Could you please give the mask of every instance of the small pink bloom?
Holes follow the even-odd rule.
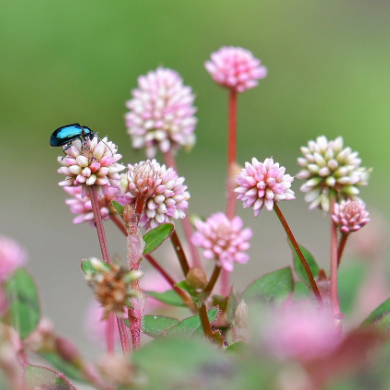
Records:
[[[336,225],[340,228],[341,232],[348,234],[360,230],[364,226],[370,221],[369,212],[365,208],[365,204],[360,200],[350,200],[344,200],[339,203],[335,204],[334,214],[332,215],[332,219]]]
[[[133,98],[125,104],[130,111],[126,116],[126,125],[128,129],[128,133],[131,137],[133,147],[137,149],[146,147],[146,154],[148,158],[153,158],[159,148],[164,154],[172,147],[176,149],[182,146],[190,148],[194,145],[195,141],[194,129],[197,121],[194,115],[196,110],[193,106],[194,97],[191,88],[183,85],[183,81],[178,73],[169,69],[160,68],[138,78],[138,88],[132,91]]]
[[[335,327],[333,318],[330,312],[326,310],[321,310],[306,302],[301,302],[276,309],[271,312],[263,332],[264,341],[268,349],[271,353],[279,358],[284,359],[294,358],[300,360],[305,361],[322,356],[327,355],[337,347],[341,338]]]
[[[72,146],[65,150],[66,156],[62,156],[58,157],[58,162],[63,166],[57,171],[66,175],[66,179],[58,184],[61,186],[83,186],[82,196],[86,194],[86,186],[96,185],[100,187],[109,186],[117,187],[120,179],[119,172],[123,171],[125,167],[117,162],[122,156],[117,153],[117,146],[105,138],[99,141],[98,137],[95,136],[92,140],[88,138],[82,142],[78,139],[72,142]]]
[[[239,186],[234,191],[238,194],[237,199],[243,201],[243,207],[246,208],[252,207],[254,211],[254,216],[257,217],[264,205],[270,211],[273,209],[274,203],[283,200],[291,200],[295,199],[294,193],[290,188],[294,178],[285,173],[285,168],[279,166],[279,163],[274,163],[272,158],[265,159],[264,163],[259,162],[256,158],[252,158],[252,164],[245,162],[245,168],[241,170],[236,180]]]
[[[267,75],[267,70],[265,66],[260,65],[261,61],[255,58],[251,52],[239,47],[222,47],[220,50],[211,54],[211,61],[207,61],[205,64],[206,70],[209,72],[216,83],[224,87],[235,90],[237,92],[243,92],[258,85],[258,80],[265,78]]]
[[[73,214],[80,214],[72,220],[76,224],[87,222],[89,222],[92,226],[94,222],[94,216],[92,208],[92,204],[88,193],[83,196],[81,186],[64,186],[64,190],[70,194],[72,198],[66,200],[65,203],[70,206],[70,209]],[[105,220],[109,219],[111,214],[118,214],[112,204],[112,202],[119,193],[119,187],[112,187],[104,186],[101,192],[98,196],[101,216]]]
[[[160,166],[156,160],[146,160],[134,165],[128,164],[128,171],[122,178],[120,185],[123,196],[118,198],[121,203],[126,204],[134,204],[138,196],[145,199],[145,207],[140,220],[140,225],[147,229],[154,228],[163,223],[170,222],[175,219],[181,219],[185,217],[185,211],[188,207],[188,200],[190,196],[186,190],[187,186],[183,185],[184,178],[178,176],[172,167],[167,169],[165,165]]]
[[[250,228],[246,228],[242,230],[243,222],[241,218],[237,216],[230,221],[224,213],[217,213],[208,218],[205,222],[199,221],[196,222],[196,227],[198,231],[192,236],[192,241],[194,245],[204,248],[203,255],[206,259],[212,259],[217,260],[218,264],[228,272],[233,272],[234,262],[245,264],[249,260],[249,256],[244,252],[250,247],[249,240],[252,236],[252,232]]]
[[[8,279],[13,273],[17,268],[24,266],[27,262],[28,255],[26,251],[15,241],[10,238],[4,236],[0,236],[0,284]]]

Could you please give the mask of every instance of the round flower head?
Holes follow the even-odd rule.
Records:
[[[25,265],[27,261],[27,252],[15,241],[10,238],[4,236],[0,236],[0,284],[8,279],[13,273],[17,268]]]
[[[222,86],[236,91],[237,92],[243,92],[258,85],[258,80],[265,78],[267,74],[267,70],[265,66],[260,65],[261,61],[255,58],[251,52],[239,47],[222,47],[220,50],[211,54],[211,61],[207,61],[205,64],[206,70],[209,72],[216,83]]]
[[[173,148],[185,147],[190,148],[194,145],[195,141],[194,129],[197,121],[194,115],[197,110],[193,106],[194,97],[191,88],[183,85],[183,81],[178,73],[169,69],[160,68],[138,78],[138,88],[132,91],[133,98],[125,104],[130,111],[126,116],[126,126],[131,137],[133,147],[137,149],[145,147],[147,158],[153,158],[156,154],[158,148],[164,153]]]
[[[92,208],[92,204],[88,193],[83,196],[81,186],[71,187],[73,186],[64,186],[64,190],[70,194],[72,198],[66,200],[65,203],[70,206],[70,209],[73,214],[80,214],[74,218],[73,223],[76,224],[87,222],[89,222],[92,226],[94,222],[94,214]],[[112,202],[119,193],[119,187],[110,187],[103,187],[101,192],[98,196],[101,217],[105,220],[109,219],[111,214],[117,214],[117,212],[112,204]]]
[[[283,200],[291,200],[295,199],[294,193],[290,188],[294,178],[285,173],[285,168],[279,166],[279,163],[274,163],[272,158],[265,159],[264,163],[259,162],[256,158],[252,158],[252,164],[246,161],[245,166],[239,174],[236,180],[239,186],[234,191],[238,194],[237,199],[243,201],[243,207],[246,208],[252,207],[254,211],[254,216],[257,217],[264,205],[270,211],[274,208],[274,203]]]
[[[190,196],[186,190],[187,186],[183,185],[184,178],[178,177],[176,172],[171,168],[167,169],[165,165],[160,166],[155,160],[147,160],[134,165],[128,164],[128,171],[122,178],[120,185],[123,196],[119,199],[122,204],[130,204],[135,203],[137,199],[143,198],[145,201],[144,211],[141,216],[140,225],[148,229],[157,227],[159,224],[170,222],[175,219],[181,219],[185,217],[185,211],[188,207],[188,200]]]
[[[306,193],[305,200],[310,203],[310,210],[318,207],[325,211],[329,211],[329,195],[331,191],[335,191],[338,203],[344,199],[353,198],[360,193],[358,187],[366,185],[371,169],[360,167],[361,161],[357,152],[352,152],[351,147],[343,148],[343,140],[341,136],[332,141],[328,141],[325,136],[320,136],[314,141],[309,141],[308,146],[300,148],[304,157],[298,158],[298,163],[303,169],[295,176],[300,179],[307,180],[301,187],[301,191]]]
[[[88,138],[82,142],[78,139],[74,141],[70,147],[63,151],[67,154],[63,157],[58,157],[58,161],[63,166],[57,171],[66,175],[66,179],[58,184],[61,186],[83,186],[83,196],[86,192],[86,186],[96,185],[101,187],[104,186],[117,186],[120,179],[119,173],[126,168],[117,162],[122,156],[116,153],[118,148],[114,143],[107,141],[107,137],[100,141],[96,136],[91,140]]]
[[[360,200],[349,200],[351,199],[341,201],[340,204],[336,203],[332,217],[332,219],[336,225],[340,228],[341,232],[348,234],[360,230],[364,226],[370,221],[369,212],[365,208],[365,204]]]
[[[208,218],[205,222],[197,221],[196,226],[197,230],[192,237],[192,243],[197,246],[204,248],[203,255],[206,259],[212,259],[217,260],[218,264],[224,269],[229,272],[233,271],[234,262],[245,264],[249,260],[249,256],[244,252],[250,247],[249,240],[252,236],[252,232],[250,228],[246,228],[242,230],[243,222],[241,218],[237,216],[230,221],[224,213],[217,213]]]

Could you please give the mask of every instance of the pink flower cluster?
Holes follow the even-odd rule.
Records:
[[[339,203],[336,203],[332,219],[336,225],[340,228],[341,232],[348,234],[360,230],[364,226],[370,221],[369,212],[365,208],[365,204],[360,200],[350,200],[344,200]]]
[[[172,167],[167,169],[165,165],[160,166],[156,160],[147,160],[133,165],[129,164],[127,173],[122,177],[120,185],[123,196],[118,200],[124,204],[131,204],[136,202],[137,198],[143,198],[145,202],[144,212],[141,217],[140,225],[148,229],[157,227],[160,224],[169,222],[175,219],[181,219],[185,217],[185,211],[188,207],[188,199],[191,197],[187,191],[187,186],[183,185],[184,177],[179,177]]]
[[[83,196],[81,186],[71,187],[73,186],[65,186],[64,190],[70,194],[72,198],[66,200],[65,203],[70,206],[70,209],[73,214],[80,214],[74,218],[73,222],[77,224],[85,222],[90,222],[92,225],[94,221],[94,214],[92,208],[92,204],[88,193]],[[101,193],[97,195],[100,208],[101,217],[105,220],[109,219],[111,214],[118,214],[112,204],[112,202],[119,193],[119,187],[103,186]]]
[[[183,81],[178,73],[169,69],[160,68],[138,78],[138,88],[132,91],[133,98],[125,104],[130,111],[126,116],[126,126],[131,137],[133,147],[137,149],[145,147],[147,158],[153,158],[156,154],[158,148],[164,153],[171,149],[171,147],[178,148],[182,146],[190,148],[194,145],[195,141],[194,129],[197,121],[194,115],[197,109],[193,107],[194,97],[191,88],[183,85]]]
[[[61,186],[90,186],[94,185],[101,186],[117,186],[120,178],[119,173],[126,168],[117,162],[122,156],[116,153],[118,148],[114,143],[107,141],[107,137],[100,141],[95,136],[92,140],[88,139],[83,142],[77,139],[72,144],[69,148],[65,150],[66,157],[58,157],[58,161],[62,166],[57,172],[67,175],[66,179],[58,184]]]
[[[236,180],[239,186],[234,191],[238,194],[237,199],[243,201],[243,207],[246,208],[252,207],[254,211],[254,216],[257,217],[264,205],[270,211],[274,208],[274,203],[283,200],[291,200],[295,199],[294,193],[290,188],[294,178],[285,173],[285,168],[279,166],[279,163],[274,163],[272,158],[265,159],[264,163],[259,162],[256,158],[252,158],[252,164],[246,161],[245,166],[239,174]]]
[[[249,240],[253,234],[251,228],[246,228],[242,230],[243,222],[241,218],[237,216],[230,221],[224,213],[217,213],[212,215],[205,222],[197,221],[196,226],[197,230],[192,237],[192,241],[194,245],[204,248],[203,255],[206,259],[212,259],[217,260],[218,264],[224,269],[229,272],[233,272],[234,262],[245,264],[249,260],[249,256],[244,252],[250,247]]]
[[[243,92],[258,85],[258,80],[265,78],[267,74],[267,70],[265,66],[260,65],[261,61],[255,58],[251,52],[239,47],[222,47],[220,50],[211,54],[211,61],[207,61],[205,64],[206,70],[209,72],[216,83],[224,87],[235,90],[237,92]]]
[[[25,265],[27,261],[28,256],[26,251],[15,241],[10,238],[4,236],[0,236],[0,284],[8,279],[17,268]]]
[[[309,302],[301,302],[276,309],[270,313],[267,324],[263,330],[264,341],[268,349],[272,354],[281,359],[289,359],[294,358],[303,361],[322,356],[327,355],[337,347],[341,340],[340,335],[337,331],[334,325],[334,320],[330,312],[313,307]]]

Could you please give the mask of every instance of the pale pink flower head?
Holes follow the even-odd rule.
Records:
[[[336,225],[340,228],[341,232],[347,234],[358,231],[370,221],[369,214],[365,207],[365,203],[360,200],[344,200],[339,203],[335,204],[334,212],[332,216],[332,219]]]
[[[248,262],[250,256],[244,252],[249,249],[250,245],[249,240],[252,236],[252,230],[249,228],[242,229],[243,225],[243,221],[240,217],[236,216],[230,221],[224,213],[217,213],[212,215],[204,222],[200,220],[196,222],[196,227],[198,231],[193,234],[192,239],[192,243],[199,247],[204,248],[203,255],[206,259],[216,260],[219,266],[229,272],[233,271],[234,262],[244,264]]]
[[[336,331],[335,322],[330,311],[324,309],[320,309],[307,302],[298,302],[284,307],[276,308],[271,312],[262,331],[265,345],[270,352],[279,359],[297,359],[301,361],[306,361],[326,355],[333,351],[339,344],[341,340],[341,335]]]
[[[132,146],[137,149],[146,147],[146,154],[148,158],[154,158],[158,149],[165,153],[172,148],[177,149],[183,146],[189,149],[194,145],[195,141],[194,131],[197,120],[194,116],[196,109],[193,105],[194,99],[191,88],[183,85],[183,80],[176,71],[159,67],[156,71],[152,71],[138,79],[138,88],[132,91],[133,98],[125,104],[130,111],[126,115],[126,125],[132,140]]]
[[[238,194],[237,199],[243,201],[243,207],[246,208],[252,207],[254,211],[254,217],[258,216],[264,205],[266,206],[267,210],[271,211],[276,203],[282,200],[291,200],[295,199],[294,193],[290,188],[294,178],[288,174],[285,174],[285,168],[279,166],[279,163],[274,163],[273,158],[268,158],[262,163],[253,157],[252,163],[246,162],[245,167],[238,175],[236,181],[239,185],[234,191]]]
[[[65,186],[63,189],[73,197],[68,199],[64,202],[70,206],[71,213],[78,214],[73,221],[74,224],[79,224],[85,222],[89,222],[93,227],[94,221],[94,214],[92,208],[92,204],[88,193],[83,196],[82,190],[82,186]],[[99,204],[101,217],[105,220],[109,219],[111,215],[117,214],[116,210],[112,204],[112,202],[120,192],[119,187],[105,186],[98,196],[98,202]]]
[[[243,92],[258,85],[258,80],[265,78],[267,75],[267,70],[265,66],[260,65],[261,61],[253,56],[253,54],[249,51],[239,47],[222,47],[220,50],[211,54],[211,61],[207,61],[205,64],[206,69],[211,75],[215,82],[220,85],[229,89],[235,90],[237,92]]]
[[[154,228],[163,223],[171,222],[176,219],[183,219],[185,216],[185,211],[188,207],[188,200],[190,196],[184,183],[184,178],[177,175],[176,171],[171,168],[167,169],[165,165],[161,165],[155,160],[147,160],[133,165],[129,164],[127,173],[122,177],[120,185],[122,196],[119,201],[124,204],[130,204],[135,203],[137,198],[143,198],[145,202],[144,210],[141,216],[140,225],[147,229]]]
[[[66,155],[58,157],[58,162],[63,166],[57,171],[66,175],[66,179],[58,184],[61,186],[83,186],[83,196],[86,192],[88,186],[96,185],[100,193],[101,187],[108,186],[117,186],[120,179],[119,172],[123,171],[125,167],[117,162],[122,156],[117,153],[117,146],[113,143],[104,138],[100,140],[96,136],[91,139],[88,138],[83,141],[77,139],[73,141],[71,146],[64,151]]]
[[[28,257],[27,253],[17,242],[10,238],[4,236],[0,236],[0,284],[8,279],[13,273],[17,268],[24,266],[27,262]]]
[[[301,186],[300,190],[305,193],[305,200],[310,203],[309,209],[319,208],[329,212],[330,206],[330,202],[329,198],[331,191],[335,194],[338,202],[347,199],[356,198],[360,191],[359,187],[367,185],[371,170],[364,167],[359,167],[362,161],[358,156],[358,152],[353,152],[350,147],[343,148],[343,138],[339,137],[334,140],[329,140],[324,136],[320,136],[314,141],[309,141],[307,147],[301,147],[302,157],[298,158],[298,163],[303,169],[295,176],[299,179],[307,181]]]

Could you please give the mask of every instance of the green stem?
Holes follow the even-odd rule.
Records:
[[[322,307],[323,303],[321,295],[312,273],[308,264],[304,257],[294,236],[287,222],[278,206],[276,202],[274,204],[274,209],[279,219],[282,224],[289,239],[291,244],[296,252],[302,264],[309,279],[311,287],[319,305]]]

